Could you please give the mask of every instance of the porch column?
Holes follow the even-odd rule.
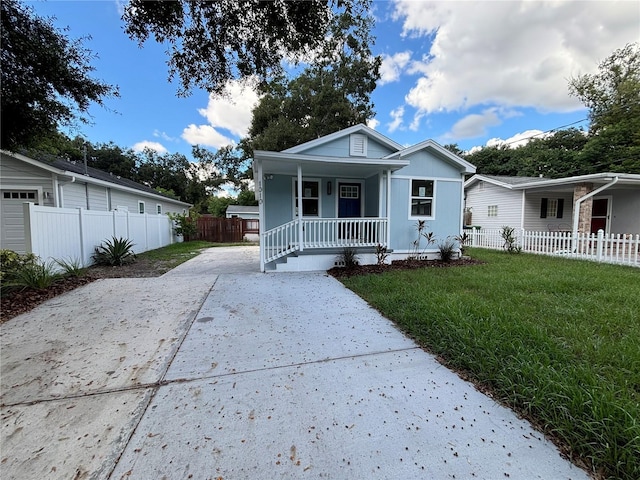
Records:
[[[387,172],[387,180],[386,185],[387,183],[386,194],[386,217],[387,221],[386,236],[386,244],[387,248],[390,248],[390,235],[391,237],[390,229],[391,225],[390,224],[390,219],[391,197],[391,172],[390,168]]]
[[[588,198],[582,202],[576,203],[579,199],[585,196],[593,190],[593,184],[587,183],[582,183],[574,186],[573,203],[575,208],[573,213],[574,217],[574,225],[577,225],[577,231],[588,234],[590,233],[591,227],[592,198]]]
[[[303,240],[304,236],[303,223],[302,219],[303,215],[303,196],[302,173],[302,169],[301,164],[297,164],[297,187],[298,199],[297,203],[298,215],[298,224],[299,246],[299,250],[303,252],[304,246],[304,242]]]
[[[263,175],[262,160],[258,161],[253,160],[256,162],[257,169],[255,181],[255,194],[259,207],[259,233],[260,243],[259,247],[260,253],[260,271],[265,272],[265,265],[264,261],[265,257],[265,239],[264,235],[266,222],[264,203],[264,180]]]

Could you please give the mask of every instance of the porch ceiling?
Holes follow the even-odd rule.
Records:
[[[336,177],[366,178],[379,173],[384,170],[397,170],[408,165],[410,161],[396,159],[392,160],[350,157],[330,157],[294,154],[289,154],[280,152],[254,151],[254,159],[261,162],[263,174],[297,175],[297,166],[302,165],[302,175],[307,176]]]

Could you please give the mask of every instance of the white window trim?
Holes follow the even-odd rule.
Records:
[[[145,202],[143,201],[138,201],[138,212],[136,212],[140,214],[144,214],[146,213],[146,209]]]
[[[437,185],[438,182],[433,178],[427,177],[408,177],[408,220],[434,220],[436,217],[435,213],[436,211]],[[412,195],[412,184],[413,180],[433,181],[433,192],[431,208],[431,216],[417,216],[411,214],[412,206],[412,199],[414,198]],[[429,198],[428,196],[423,198]]]
[[[496,205],[487,205],[487,217],[490,218],[497,218],[499,214],[499,205],[495,204]],[[495,214],[492,214],[492,207],[495,207],[494,212],[495,210]]]
[[[322,218],[322,183],[320,178],[311,178],[303,177],[301,182],[314,182],[318,183],[318,216],[302,216],[302,218]],[[297,193],[296,187],[297,177],[292,177],[292,213],[293,219],[299,218],[296,212],[297,207],[297,203],[296,199]],[[304,191],[303,193],[303,198],[316,198],[314,197],[304,197]]]

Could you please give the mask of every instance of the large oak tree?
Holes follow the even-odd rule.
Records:
[[[118,95],[117,88],[89,76],[94,69],[90,64],[93,54],[82,46],[82,39],[70,40],[65,33],[54,26],[51,19],[38,17],[31,8],[24,6],[16,0],[1,0],[1,98],[1,147],[10,150],[31,146],[43,137],[53,135],[59,127],[88,121],[86,115],[91,103],[103,104],[103,98]]]

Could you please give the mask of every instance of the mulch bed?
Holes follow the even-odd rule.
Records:
[[[94,277],[85,276],[81,277],[72,277],[61,279],[48,288],[44,289],[38,289],[26,288],[22,290],[14,290],[9,292],[3,293],[0,299],[0,323],[4,322],[16,316],[27,312],[47,300],[92,282],[98,278]]]
[[[391,264],[377,265],[359,265],[351,268],[337,267],[328,270],[329,274],[337,278],[342,278],[368,274],[377,274],[391,271],[402,270],[409,270],[429,268],[445,268],[465,266],[483,264],[481,261],[467,257],[446,262],[438,260],[394,260]]]

